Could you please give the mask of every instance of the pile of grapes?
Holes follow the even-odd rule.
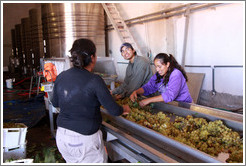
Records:
[[[164,114],[163,112],[153,113],[150,106],[142,108],[139,106],[137,102],[133,102],[128,98],[124,98],[126,99],[115,101],[121,105],[128,104],[131,108],[131,112],[127,115],[122,116],[129,120],[146,127],[154,130],[166,136],[195,148],[208,154],[216,157],[220,152],[230,153],[229,157],[225,162],[232,163],[243,163],[243,140],[238,133],[229,128],[225,126],[221,120],[212,121],[208,122],[205,118],[195,118],[190,115],[189,114],[186,118],[177,116],[174,121],[170,121],[170,115]]]

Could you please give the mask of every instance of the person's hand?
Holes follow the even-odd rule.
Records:
[[[116,95],[114,96],[115,100],[121,99],[122,97],[122,95]]]
[[[136,91],[133,91],[131,95],[130,96],[131,101],[134,102],[137,100],[137,95]]]
[[[126,115],[130,113],[131,109],[130,109],[129,105],[124,105],[122,106],[123,108],[123,114],[121,115]]]
[[[150,103],[148,99],[146,99],[139,101],[140,108],[141,107],[143,107],[149,104]]]

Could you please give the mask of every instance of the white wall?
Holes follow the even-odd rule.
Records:
[[[243,5],[237,4],[227,4],[225,5],[191,14],[189,27],[187,49],[185,61],[185,65],[209,65],[213,66],[220,65],[243,65],[244,61],[244,14],[244,9]],[[214,83],[216,92],[228,93],[236,95],[243,95],[243,68],[215,68],[215,81]],[[203,89],[208,90],[212,90],[212,69],[210,68],[203,69],[199,68],[187,68],[184,69],[188,72],[195,72],[197,73],[202,72],[206,73],[204,82]],[[181,61],[183,42],[177,42],[177,54],[179,62]],[[183,41],[183,29],[177,29],[177,41]],[[184,18],[177,20],[176,25],[178,27],[184,27]]]
[[[245,49],[244,50],[245,40],[244,35],[245,25],[245,11],[244,2],[236,3],[227,4],[192,13],[190,16],[188,37],[185,64],[188,65],[208,65],[212,66],[221,65],[244,65]],[[160,52],[172,53],[180,64],[181,60],[183,48],[185,21],[185,17],[183,16],[175,16],[168,19],[164,19],[131,26],[130,30],[143,51],[146,53],[150,49],[152,53],[153,57]],[[243,95],[244,68],[215,68],[215,91],[223,93],[228,93],[234,95]],[[124,19],[128,19],[165,9],[181,5],[181,3],[147,3],[143,2],[139,3],[118,3],[117,6]],[[110,56],[114,57],[117,62],[126,62],[121,56],[119,50],[121,43],[119,36],[114,30],[109,30],[109,46]],[[202,89],[207,90],[212,90],[212,68],[191,68],[185,67],[186,72],[205,73],[205,77]],[[122,81],[125,75],[126,64],[118,64],[119,70],[119,79]]]

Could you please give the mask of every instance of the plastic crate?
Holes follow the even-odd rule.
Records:
[[[33,163],[33,160],[35,159],[21,159],[19,160],[15,160],[6,162],[5,160],[5,163]]]
[[[3,148],[3,161],[5,162],[7,160],[12,160],[25,159],[26,157],[26,144],[24,144],[16,148],[6,148],[8,147]]]
[[[26,144],[26,140],[27,126],[22,123],[15,123],[15,124],[23,126],[24,127],[18,128],[3,128],[3,147],[7,149],[9,149],[19,147]]]

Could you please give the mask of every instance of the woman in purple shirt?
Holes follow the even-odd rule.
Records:
[[[188,81],[186,73],[182,67],[178,64],[176,60],[171,54],[159,53],[154,59],[154,63],[156,70],[156,74],[152,76],[148,83],[147,83],[140,88],[136,90],[131,94],[130,98],[133,102],[137,99],[137,95],[142,95],[147,96],[154,93],[158,91],[161,95],[159,95],[142,100],[139,103],[141,107],[142,107],[151,103],[156,102],[163,102],[167,103],[173,101],[177,101],[191,103],[192,101],[187,84],[185,83]]]

